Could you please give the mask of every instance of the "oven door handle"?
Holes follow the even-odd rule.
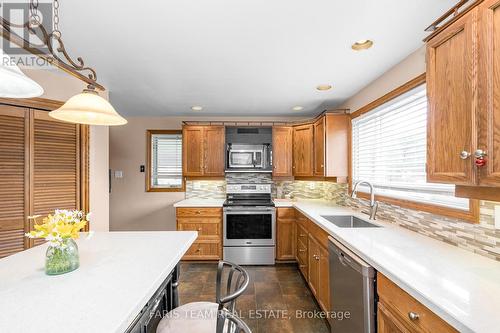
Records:
[[[261,214],[264,212],[268,212],[273,213],[275,209],[274,208],[266,207],[261,207],[263,208],[257,207],[252,207],[251,209],[247,208],[226,207],[224,209],[224,213],[228,213],[229,214],[233,213],[244,214]]]

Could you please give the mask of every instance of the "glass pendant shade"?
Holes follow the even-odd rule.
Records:
[[[127,124],[127,120],[119,115],[113,107],[108,101],[101,97],[94,90],[86,89],[83,92],[70,98],[63,106],[49,113],[52,118],[68,122],[80,124],[94,125],[115,126]]]
[[[5,98],[31,98],[41,96],[44,91],[42,87],[23,73],[16,64],[11,61],[11,58],[0,49],[0,55],[2,63],[0,65],[0,97]]]

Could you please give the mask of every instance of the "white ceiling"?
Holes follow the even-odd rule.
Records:
[[[363,0],[351,1],[329,0],[299,1],[271,0],[145,0],[137,1],[115,0],[91,0],[79,1],[61,0],[61,28],[68,51],[75,56],[82,56],[86,62],[97,70],[100,82],[109,87],[111,101],[119,112],[126,116],[151,115],[196,115],[275,116],[312,114],[328,107],[337,106],[422,45],[425,27],[454,4],[457,0]],[[353,52],[349,47],[354,41],[369,38],[376,43],[372,49],[362,52]],[[334,89],[327,92],[317,92],[315,86],[323,83],[333,84]],[[202,105],[205,109],[201,112],[191,111],[191,105]],[[300,112],[290,110],[294,105],[302,105],[305,109]]]

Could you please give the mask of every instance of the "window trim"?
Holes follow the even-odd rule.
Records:
[[[151,166],[152,150],[152,135],[157,134],[182,134],[182,130],[147,130],[146,133],[146,192],[185,192],[185,179],[186,178],[182,177],[182,184],[180,188],[160,188],[152,187],[151,182],[151,170],[152,164]]]
[[[390,204],[396,205],[401,207],[415,210],[419,210],[443,216],[461,219],[473,223],[479,223],[479,201],[474,199],[469,199],[469,210],[466,211],[458,209],[423,203],[409,200],[401,199],[380,195],[375,195],[376,200]],[[351,121],[356,118],[380,106],[417,87],[426,83],[426,73],[423,73],[379,98],[371,102],[350,114]],[[352,122],[349,122],[349,133],[348,137],[349,153],[348,187],[350,193],[352,189]],[[365,199],[369,199],[369,195],[360,191],[357,196]]]

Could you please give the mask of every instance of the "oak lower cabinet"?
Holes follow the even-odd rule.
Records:
[[[293,176],[292,170],[293,132],[292,127],[280,126],[273,127],[272,136],[273,156],[272,154],[273,173],[273,177],[289,177]]]
[[[295,221],[295,208],[277,208],[277,227],[276,260],[295,260],[295,228],[296,230]]]
[[[446,333],[459,332],[411,296],[382,274],[377,272],[377,290],[379,298],[377,313],[378,313],[377,324],[379,333],[426,333],[433,332]]]
[[[222,259],[222,208],[176,208],[177,231],[198,231],[198,238],[188,250],[182,259],[185,260],[218,260]]]
[[[328,241],[328,233],[297,211],[296,212],[297,231],[296,240],[297,251],[296,255],[299,267],[312,292],[323,311],[330,311],[329,271],[329,256],[327,247]]]
[[[223,177],[225,168],[225,130],[224,126],[183,126],[183,176],[192,177]]]
[[[498,47],[500,40],[500,0],[477,1],[471,8],[431,35],[427,42],[427,67],[428,119],[427,178],[429,182],[445,183],[468,186],[500,187],[500,76],[497,71],[500,66],[500,52]]]

